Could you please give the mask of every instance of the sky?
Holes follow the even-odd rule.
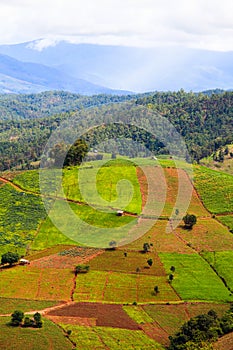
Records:
[[[0,0],[0,44],[12,44],[37,40],[36,47],[39,51],[47,46],[55,44],[58,40],[66,40],[70,42],[143,47],[170,46],[180,46],[205,49],[217,51],[233,51],[233,0],[103,0]]]

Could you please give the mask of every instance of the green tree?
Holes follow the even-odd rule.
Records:
[[[33,316],[33,318],[35,322],[35,326],[38,328],[42,328],[42,323],[43,325],[42,320],[42,318],[40,313],[36,312]]]
[[[196,224],[197,220],[196,216],[193,214],[186,214],[183,218],[183,220],[185,224],[185,228],[193,229],[191,228]]]
[[[80,165],[88,152],[88,147],[87,143],[83,140],[82,139],[78,139],[70,148],[68,151],[64,162],[64,166],[69,166],[74,165],[72,166],[79,165]]]
[[[77,265],[75,268],[75,275],[77,275],[79,273],[87,273],[89,271],[90,267],[89,265]]]
[[[154,292],[156,296],[159,292],[159,287],[156,285],[154,288]]]
[[[24,318],[24,314],[23,312],[19,310],[16,310],[12,313],[11,318],[11,325],[14,326],[19,326],[22,322]]]
[[[169,274],[168,279],[169,277],[169,281],[171,284],[172,280],[173,282],[174,276],[173,274]]]
[[[147,260],[147,264],[151,267],[153,264],[153,260],[151,258]]]
[[[144,243],[143,246],[143,250],[145,253],[149,251],[150,250],[150,246],[149,243]]]
[[[9,264],[11,266],[19,261],[19,255],[16,253],[10,252],[6,252],[8,253],[3,254],[1,258],[1,263],[2,265],[7,264]]]

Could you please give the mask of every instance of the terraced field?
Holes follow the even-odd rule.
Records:
[[[0,253],[10,250],[17,251],[21,256],[27,253],[32,263],[28,266],[17,266],[10,268],[1,268],[0,300],[2,304],[0,313],[9,314],[15,307],[26,310],[53,308],[44,315],[57,323],[66,331],[71,329],[70,340],[66,339],[59,329],[59,335],[63,338],[65,349],[73,348],[72,342],[84,348],[117,349],[160,349],[168,344],[168,336],[175,333],[183,322],[196,315],[213,308],[221,315],[233,298],[232,264],[233,256],[232,211],[233,186],[231,176],[200,167],[195,167],[195,184],[196,189],[192,188],[189,205],[185,210],[197,216],[197,223],[192,230],[184,229],[182,222],[182,205],[178,206],[176,202],[180,178],[184,187],[180,193],[181,203],[186,201],[187,189],[192,185],[187,175],[187,170],[173,168],[174,162],[169,159],[160,162],[161,166],[153,160],[138,160],[142,168],[117,161],[99,169],[96,163],[82,173],[79,185],[77,168],[65,169],[63,180],[63,189],[68,198],[67,202],[61,197],[62,193],[55,189],[55,177],[46,196],[51,199],[51,203],[56,199],[50,212],[51,218],[56,214],[61,225],[57,227],[46,214],[39,191],[37,171],[24,172],[14,177],[13,182],[2,182],[0,189]],[[78,240],[84,241],[92,233],[71,221],[74,214],[96,229],[96,234],[104,228],[112,229],[114,240],[118,241],[124,237],[131,237],[133,241],[117,249],[85,248]],[[128,329],[126,324],[121,330],[115,325],[97,321],[98,317],[87,310],[96,303],[105,307],[105,315],[109,315],[113,312],[124,312],[128,319],[126,323],[135,325],[135,329]],[[82,314],[71,315],[68,310],[61,314],[52,307],[60,301],[81,305]],[[91,267],[89,273],[74,275],[74,267],[79,264],[87,264]],[[116,216],[116,208],[122,208],[116,198],[121,198],[121,203],[128,204],[123,208],[132,214]],[[69,206],[71,215],[64,220],[63,216],[65,205]],[[65,220],[71,232],[67,237],[62,229]],[[150,251],[146,253],[142,252],[144,242],[149,243]],[[171,265],[175,267],[174,278],[170,284]],[[92,191],[95,176],[97,176],[96,190]],[[5,342],[5,325],[0,340]],[[86,198],[94,207],[82,203]],[[51,324],[46,320],[45,334]],[[156,285],[159,290],[158,294],[153,291]],[[146,262],[152,258],[152,267]],[[44,339],[42,349],[47,349]],[[13,337],[19,337],[16,329]],[[94,235],[91,241],[95,243]],[[130,180],[132,187],[127,184]]]

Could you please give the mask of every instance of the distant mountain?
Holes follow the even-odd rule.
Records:
[[[82,79],[92,83],[114,89],[120,89],[139,92],[151,91],[178,90],[182,88],[187,91],[200,91],[218,88],[227,90],[232,89],[233,81],[233,52],[219,52],[178,47],[143,48],[139,48],[119,46],[111,46],[84,44],[73,44],[63,41],[42,49],[43,41],[36,41],[14,45],[4,45],[0,46],[0,53],[8,55],[25,62],[32,62],[45,65],[55,69],[67,76],[77,79]]]
[[[0,93],[36,93],[48,90],[63,90],[86,95],[101,94],[101,93],[114,94],[120,93],[124,94],[124,92],[112,90],[75,77],[70,76],[64,72],[53,67],[49,67],[44,64],[23,62],[19,60],[6,55],[0,54]]]

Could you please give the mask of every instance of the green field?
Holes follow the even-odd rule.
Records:
[[[213,170],[203,167],[195,167],[195,185],[205,205],[210,212],[217,214],[226,213],[233,213],[233,179],[232,175],[227,174],[217,171]]]
[[[41,269],[33,267],[17,266],[16,267],[5,269],[1,271],[1,276],[0,293],[1,297],[34,300],[70,300],[70,296],[73,285],[73,275],[72,271],[68,269],[58,270],[50,268],[51,269]]]
[[[170,273],[170,267],[175,265],[174,281],[173,279],[172,285],[183,300],[189,301],[194,300],[227,302],[225,301],[233,301],[233,297],[226,288],[221,280],[210,267],[208,263],[197,254],[189,254],[191,255],[172,253],[171,254],[161,253],[159,255],[166,269],[167,273]]]
[[[72,325],[68,325],[60,324],[66,331],[71,330],[72,332],[70,337],[73,342],[77,344],[77,349],[87,350],[92,349],[127,349],[131,350],[136,349],[155,349],[164,349],[163,347],[147,336],[141,331],[136,331],[106,327],[85,327]]]
[[[154,322],[158,325],[169,334],[175,334],[184,322],[188,321],[189,317],[194,317],[200,314],[206,313],[211,309],[215,310],[220,317],[222,316],[224,312],[228,309],[228,305],[224,304],[200,303],[184,303],[177,305],[145,305],[141,307],[144,313]]]
[[[233,265],[233,251],[217,252],[219,251],[215,252],[207,252],[203,253],[203,256],[216,270],[220,277],[224,279],[227,285],[231,290],[233,293],[233,277],[232,273]]]
[[[147,254],[141,253],[143,252],[131,251],[127,252],[127,257],[124,256],[124,250],[107,251],[90,261],[90,266],[91,270],[104,271],[111,271],[129,273],[135,273],[137,268],[139,268],[142,274],[147,274],[157,276],[165,276],[165,271],[158,256],[155,253],[149,252]],[[150,269],[147,261],[148,259],[152,259],[153,263]]]
[[[56,305],[57,303],[53,301],[47,301],[31,300],[21,299],[13,298],[15,299],[9,298],[4,298],[0,297],[0,314],[9,314],[14,312],[14,310],[23,310],[24,312],[36,310],[41,310]]]
[[[50,212],[50,216],[43,222],[31,247],[32,250],[47,249],[45,248],[59,244],[75,244],[81,245],[85,244],[90,246],[103,247],[108,247],[109,242],[113,239],[118,242],[125,237],[128,231],[135,223],[136,219],[130,216],[117,216],[116,212],[108,213],[96,210],[93,208],[88,206],[71,203],[67,206],[67,202],[58,199]],[[112,237],[110,232],[109,228],[113,230]]]
[[[97,302],[126,303],[132,303],[135,301],[140,303],[168,301],[177,301],[179,299],[167,281],[166,276],[152,276],[137,274],[131,274],[112,272],[91,271],[87,274],[79,274],[76,281],[76,289],[74,295],[74,300],[78,302],[84,301]],[[160,291],[155,297],[154,292],[154,286],[158,285]]]
[[[230,230],[233,230],[233,215],[229,215],[225,216],[218,216],[218,220],[222,222],[222,223],[228,227],[229,227]]]
[[[63,333],[59,327],[47,319],[43,319],[44,323],[42,329],[36,329],[16,327],[11,327],[6,324],[10,322],[10,318],[6,317],[0,317],[0,325],[1,329],[0,336],[0,348],[10,350],[48,350],[48,349],[59,350],[63,349],[69,350],[73,349],[71,342],[64,337]]]
[[[112,165],[107,167],[108,163],[99,169],[94,167],[90,169],[80,168],[72,168],[64,171],[63,184],[63,189],[66,196],[68,198],[97,205],[101,207],[112,207],[136,213],[141,213],[141,195],[136,172],[136,167],[131,163],[124,165],[125,162],[119,164],[118,160],[109,162]]]
[[[41,222],[46,216],[46,212],[43,206],[41,198],[38,196],[18,191],[9,185],[5,185],[0,188],[0,199],[1,197],[0,206],[0,254],[10,250],[16,251],[20,254],[25,254],[27,246],[32,243],[34,237]]]
[[[63,190],[69,201],[64,201],[62,192],[55,189],[57,172],[53,170],[47,193],[56,198],[47,218],[39,192],[38,171],[25,172],[16,176],[13,181],[21,188],[17,189],[8,184],[0,187],[0,241],[1,253],[11,249],[21,254],[29,253],[29,259],[33,261],[79,245],[106,247],[111,240],[119,242],[130,232],[136,240],[116,250],[106,250],[88,262],[91,270],[86,274],[77,274],[75,291],[73,267],[62,269],[51,264],[45,268],[42,262],[34,266],[19,266],[1,269],[0,300],[0,313],[10,314],[15,308],[26,311],[43,309],[54,305],[61,301],[70,301],[72,295],[75,302],[95,302],[115,304],[122,304],[126,313],[142,327],[141,331],[101,327],[87,327],[60,323],[64,330],[73,330],[69,338],[81,349],[158,349],[162,349],[155,341],[167,344],[169,334],[174,334],[185,320],[215,307],[210,303],[225,303],[233,301],[233,296],[221,279],[233,290],[232,268],[233,254],[233,237],[228,228],[233,229],[232,215],[218,215],[218,221],[204,207],[197,193],[193,191],[188,211],[197,215],[197,223],[192,230],[185,230],[182,223],[171,232],[166,232],[169,222],[168,218],[176,202],[179,172],[184,185],[190,181],[184,171],[175,169],[172,158],[157,161],[150,159],[138,159],[134,162],[141,165],[145,175],[147,171],[150,188],[154,195],[152,203],[145,211],[148,217],[116,216],[116,209],[121,208],[134,213],[142,213],[142,200],[147,199],[147,183],[139,182],[137,168],[134,163],[118,159],[104,164],[104,161],[88,163],[83,171],[76,167],[63,169]],[[195,185],[208,210],[217,214],[233,211],[233,193],[232,176],[221,173],[202,167],[195,167]],[[58,349],[56,343],[61,335],[64,349],[70,349],[71,343],[55,325],[46,320],[40,343],[41,349],[49,348]],[[158,163],[162,166],[163,175],[166,180],[167,192],[163,212],[158,221],[154,222],[154,208],[160,200],[161,193]],[[12,335],[18,340],[26,341],[26,334],[14,329]],[[174,280],[169,284],[168,279],[171,266],[175,266]],[[150,251],[144,255],[141,251],[145,242],[150,243]],[[49,328],[52,334],[47,343],[44,337]],[[0,342],[8,344],[3,330]],[[146,261],[151,258],[154,264],[150,268]],[[157,285],[160,292],[155,296],[154,289]],[[215,306],[221,312],[225,306]],[[37,337],[38,332],[33,329],[33,337]],[[62,254],[58,263],[63,265]],[[34,349],[31,341],[28,350]],[[185,191],[181,194],[185,200]],[[26,343],[21,348],[28,348]]]

